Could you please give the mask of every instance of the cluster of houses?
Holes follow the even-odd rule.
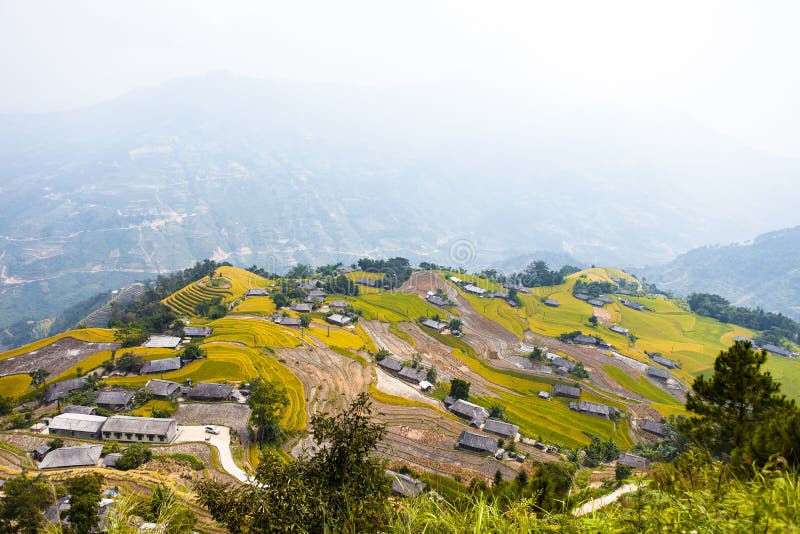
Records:
[[[593,306],[598,307],[602,307],[613,302],[613,299],[604,295],[600,295],[595,297],[586,293],[578,292],[573,294],[574,298],[584,301]]]
[[[642,304],[635,301],[631,300],[621,297],[617,297],[620,302],[625,306],[634,310],[639,311],[648,311],[648,308]]]
[[[436,331],[440,333],[448,333],[449,329],[449,324],[435,319],[429,318],[422,317],[424,318],[420,318],[420,324],[426,327]]]
[[[333,325],[343,327],[352,324],[354,320],[354,316],[352,312],[348,311],[348,303],[343,300],[334,300],[328,304],[328,308],[334,312],[327,315],[325,319],[329,323]],[[285,316],[279,313],[274,313],[272,317],[273,322],[282,326],[297,327],[301,327],[302,323],[301,318]],[[313,311],[316,303],[303,302],[292,304],[289,309],[298,313],[309,313]],[[316,290],[322,295],[320,302],[324,299],[325,293],[320,290]],[[315,292],[313,290],[310,294]]]
[[[517,303],[510,299],[510,291],[497,291],[491,292],[472,283],[463,280],[454,276],[450,276],[449,279],[450,280],[457,285],[465,292],[480,297],[492,299],[497,298],[504,300],[512,307],[516,307]],[[509,289],[513,289],[518,292],[523,293],[529,292],[523,288],[511,285],[503,285],[504,288]]]
[[[457,399],[448,395],[443,401],[448,410],[455,415],[468,421],[470,426],[510,441],[516,441],[519,437],[519,426],[491,417],[489,411],[480,406],[462,399]],[[495,455],[499,452],[498,438],[463,430],[456,442],[457,447],[475,452]]]
[[[426,301],[438,307],[445,307],[451,305],[450,301],[430,290],[426,296]]]
[[[433,388],[433,384],[428,379],[428,370],[421,367],[414,367],[408,366],[393,358],[389,357],[385,357],[377,362],[378,366],[387,372],[407,382],[417,385],[423,391],[429,391]]]
[[[648,355],[652,361],[659,364],[668,369],[674,369],[678,367],[678,365],[676,361],[666,358],[656,353],[652,353]]]
[[[767,343],[760,346],[755,343],[752,339],[741,336],[734,337],[734,342],[743,341],[749,341],[757,349],[763,349],[770,353],[789,358],[798,358],[798,353],[776,345]]]
[[[594,336],[581,334],[578,334],[567,341],[571,343],[590,346],[598,346],[602,348],[611,348],[610,344],[603,340]]]

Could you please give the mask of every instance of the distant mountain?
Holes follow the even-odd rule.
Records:
[[[759,236],[751,243],[699,248],[682,255],[667,265],[641,270],[650,282],[654,282],[660,287],[682,295],[694,292],[708,292],[722,295],[736,305],[751,307],[760,307],[768,311],[781,312],[800,321],[800,226],[773,232]]]
[[[799,164],[748,150],[679,116],[641,117],[537,93],[513,100],[500,93],[445,86],[384,89],[256,80],[216,73],[147,88],[89,108],[60,113],[0,116],[0,329],[20,319],[40,319],[96,293],[209,258],[281,272],[294,263],[349,262],[361,256],[402,256],[475,270],[535,250],[561,251],[590,263],[646,265],[669,260],[679,252],[707,243],[730,241],[783,225],[794,216],[794,198],[773,193],[794,184]],[[732,210],[743,198],[748,209]]]

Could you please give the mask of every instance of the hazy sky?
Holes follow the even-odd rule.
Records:
[[[42,111],[81,106],[121,94],[135,87],[222,69],[263,78],[344,82],[386,86],[448,81],[527,88],[536,87],[602,102],[621,103],[643,113],[663,108],[684,112],[748,145],[800,158],[800,31],[800,1],[742,2],[553,1],[543,2],[326,1],[322,2],[78,1],[0,0],[0,112]]]

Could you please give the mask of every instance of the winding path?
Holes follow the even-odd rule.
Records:
[[[220,461],[222,468],[229,474],[241,482],[248,483],[251,481],[251,477],[236,464],[232,456],[230,445],[230,429],[225,426],[216,426],[219,430],[219,434],[205,433],[205,426],[179,426],[178,433],[173,443],[192,442],[205,442],[216,448],[219,453]],[[205,438],[210,438],[207,442]]]

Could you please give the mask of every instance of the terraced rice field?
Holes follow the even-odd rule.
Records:
[[[435,315],[445,317],[446,313],[413,294],[383,291],[379,293],[361,295],[357,297],[344,297],[355,309],[362,310],[364,319],[371,320],[379,320],[384,322],[395,323],[405,321],[416,322],[422,316],[431,317]]]
[[[16,398],[23,394],[28,389],[31,384],[31,379],[28,375],[18,374],[17,374],[0,377],[0,395],[9,397]]]
[[[273,357],[266,354],[260,350],[224,342],[208,342],[201,346],[207,353],[207,358],[191,362],[179,370],[163,374],[163,379],[183,383],[189,378],[194,382],[245,382],[259,377],[284,383],[291,403],[283,422],[288,429],[305,429],[306,422],[303,386],[293,373]],[[107,384],[112,384],[140,387],[156,375],[127,377],[114,377],[106,380]]]
[[[143,417],[151,417],[153,409],[157,408],[163,410],[172,409],[173,405],[171,401],[159,399],[152,399],[130,413],[133,415]]]
[[[321,342],[331,347],[335,347],[357,351],[365,348],[365,343],[363,339],[352,330],[347,330],[332,326],[326,324],[315,320],[306,331],[310,335]]]
[[[225,301],[231,300],[234,294],[230,288],[220,287],[218,288],[207,285],[210,281],[209,277],[206,277],[183,288],[164,299],[162,303],[180,315],[195,316],[195,307],[202,302],[209,301],[218,297]]]
[[[627,374],[618,367],[611,365],[603,365],[603,370],[622,386],[628,390],[653,401],[653,402],[668,405],[680,405],[680,403],[670,394],[652,383],[644,376],[640,376],[637,380]]]
[[[270,297],[264,296],[259,296],[255,297],[246,297],[234,307],[231,313],[236,314],[241,314],[267,316],[272,315],[276,310],[275,304]]]
[[[290,348],[302,344],[300,330],[280,326],[267,320],[226,317],[207,324],[214,329],[212,334],[206,341],[228,341],[242,344],[251,347]]]

